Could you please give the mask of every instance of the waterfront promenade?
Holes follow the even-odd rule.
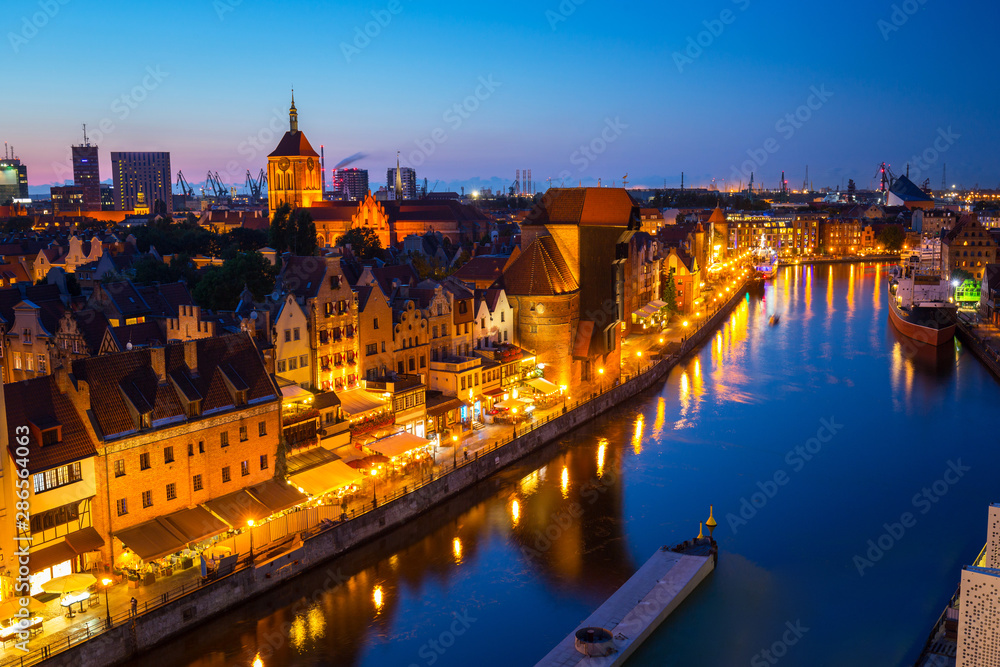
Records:
[[[308,515],[316,518],[305,531],[288,531],[284,546],[265,557],[260,555],[274,546],[259,538],[256,543],[257,562],[248,554],[242,557],[234,574],[215,582],[203,582],[197,567],[173,575],[144,590],[114,586],[109,592],[110,607],[97,606],[72,620],[58,618],[58,609],[40,636],[33,637],[29,654],[7,649],[0,665],[79,664],[78,651],[84,650],[89,659],[106,665],[147,649],[183,629],[192,621],[179,608],[201,598],[215,598],[210,605],[199,604],[198,618],[219,613],[298,574],[398,526],[568,432],[648,388],[716,329],[745,291],[750,279],[737,283],[734,274],[719,278],[720,305],[696,318],[678,318],[676,327],[668,331],[631,337],[623,347],[622,382],[609,387],[598,383],[578,389],[580,397],[538,412],[533,421],[517,426],[488,426],[459,444],[470,452],[468,457],[443,449],[432,469],[383,481],[376,489],[377,499],[356,498],[348,507],[348,521],[337,521],[342,508],[327,508],[330,512]],[[133,594],[139,602],[139,614],[132,618],[127,607]],[[175,617],[170,624],[157,621],[164,613]],[[231,539],[239,546],[240,534]],[[110,608],[111,628],[106,628]],[[262,525],[253,530],[260,537]],[[96,637],[106,641],[91,642]]]

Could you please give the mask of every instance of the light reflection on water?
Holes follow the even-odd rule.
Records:
[[[785,266],[775,282],[739,303],[727,323],[657,389],[562,439],[558,446],[482,485],[475,500],[458,499],[328,567],[346,582],[325,587],[326,568],[303,577],[156,652],[158,664],[250,666],[257,657],[269,667],[325,663],[356,667],[426,665],[499,665],[533,664],[605,599],[659,546],[692,537],[714,503],[720,566],[629,662],[631,666],[672,664],[747,665],[761,648],[780,638],[785,622],[800,619],[813,630],[781,662],[790,665],[858,664],[910,664],[958,579],[960,567],[982,547],[985,498],[995,497],[1000,454],[972,438],[955,438],[950,414],[963,414],[963,433],[990,432],[989,416],[1000,395],[996,384],[974,360],[954,347],[927,350],[900,338],[886,321],[884,272],[877,266]],[[862,579],[852,566],[852,557],[909,507],[912,495],[941,476],[947,460],[962,457],[974,469]],[[815,435],[822,417],[843,423],[843,431],[798,472],[785,464],[786,453]],[[782,470],[791,480],[743,525],[733,523],[742,502]],[[476,618],[440,653],[429,647],[460,618]],[[768,326],[768,312],[781,314],[778,326]],[[496,642],[498,630],[517,641]]]

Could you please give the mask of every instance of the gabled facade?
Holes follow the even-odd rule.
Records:
[[[358,303],[358,330],[360,357],[359,373],[367,380],[375,380],[395,370],[394,356],[395,350],[393,312],[386,297],[376,283],[375,285],[355,287]]]
[[[313,349],[310,343],[310,319],[299,305],[293,293],[288,293],[280,303],[280,307],[274,319],[272,338],[275,342],[275,356],[276,366],[275,371],[278,376],[306,388],[313,386]]]
[[[476,290],[476,312],[473,335],[476,349],[492,348],[504,343],[514,344],[514,310],[507,298],[504,289],[500,288]]]

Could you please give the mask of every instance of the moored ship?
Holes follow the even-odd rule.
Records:
[[[916,270],[909,269],[901,277],[890,279],[888,294],[890,320],[901,334],[918,342],[939,346],[952,340],[955,333],[957,318],[957,307],[949,300],[950,285],[937,274],[923,274]]]

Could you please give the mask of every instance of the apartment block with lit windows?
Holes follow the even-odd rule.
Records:
[[[955,226],[944,235],[941,246],[942,260],[942,270],[946,273],[945,277],[949,279],[954,271],[961,270],[967,272],[976,280],[983,280],[986,265],[997,262],[997,246],[986,227],[982,225],[976,214],[969,214],[961,217]]]
[[[862,228],[860,220],[850,219],[840,219],[836,218],[820,223],[819,253],[830,255],[849,255],[857,253],[862,247]]]

